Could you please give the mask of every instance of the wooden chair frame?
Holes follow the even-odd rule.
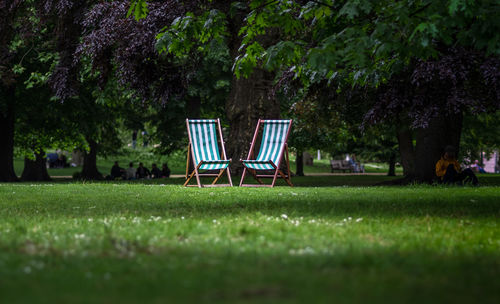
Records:
[[[202,161],[198,164],[195,163],[195,157],[194,152],[192,146],[192,136],[191,131],[189,127],[189,119],[186,119],[186,124],[188,132],[189,141],[187,154],[186,171],[185,177],[186,179],[184,186],[191,187],[216,187],[233,186],[229,166],[223,169],[219,169],[219,173],[215,174],[211,173],[199,173],[200,167],[204,164],[210,163],[210,161]],[[217,123],[217,128],[219,135],[220,144],[222,149],[222,154],[223,160],[228,160],[226,154],[225,149],[225,145],[222,134],[220,119],[216,119]],[[223,174],[226,171],[229,180],[229,184],[216,184],[219,179]],[[208,185],[201,183],[200,178],[205,176],[208,177],[216,177],[212,183]],[[196,177],[197,185],[190,185],[188,184],[194,175]],[[189,165],[191,159],[192,161],[194,169],[189,175]]]
[[[240,159],[244,166],[243,174],[242,175],[239,186],[242,187],[274,187],[279,173],[281,178],[283,178],[290,187],[294,187],[291,181],[291,175],[289,159],[289,154],[288,147],[287,143],[291,128],[292,120],[290,120],[289,126],[286,134],[284,146],[279,153],[278,159],[278,163],[276,165],[272,160],[266,161],[262,161],[262,163],[270,163],[274,170],[274,174],[257,174],[257,170],[247,167],[244,163],[242,159]],[[261,124],[265,121],[259,118],[248,154],[247,160],[249,160],[253,157],[254,153],[253,152]],[[247,169],[254,178],[260,184],[243,184]],[[284,158],[286,163],[287,175],[280,169],[280,165],[283,158]],[[270,184],[264,184],[260,178],[273,178],[272,183]]]

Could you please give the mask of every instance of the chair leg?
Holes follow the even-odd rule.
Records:
[[[218,175],[214,180],[212,183],[212,185],[215,185],[218,180],[222,175],[224,173],[225,169],[221,169]]]
[[[233,187],[233,185],[230,172],[229,165],[226,169],[226,171],[228,178],[230,186]]]
[[[241,187],[243,183],[246,173],[247,168],[245,166],[244,168],[240,182],[239,186]]]
[[[198,168],[201,166],[202,162],[200,162],[200,163],[196,168],[195,166],[195,170],[196,174],[195,172],[197,183],[199,188],[202,188],[202,186],[199,175]]]
[[[188,177],[189,164],[191,151],[190,152],[191,144],[189,144],[188,147],[187,155],[186,170],[185,178],[187,179]]]
[[[276,166],[275,172],[271,186],[272,187],[274,187],[277,177],[278,173],[278,171],[280,171]]]
[[[293,185],[289,179],[290,177],[290,175],[288,175],[288,179],[285,175],[281,170],[278,170],[278,171],[281,176],[286,182],[289,186],[293,187]]]
[[[195,172],[194,169],[188,178],[186,174],[186,180],[183,186],[186,186],[192,178],[194,176]]]
[[[189,177],[184,184],[184,186],[188,186],[187,185],[194,175],[196,176],[198,187],[200,188],[202,187],[199,176],[198,170],[200,166],[201,166],[203,162],[199,162],[201,163],[197,165],[199,166],[195,166],[194,170],[192,172]]]

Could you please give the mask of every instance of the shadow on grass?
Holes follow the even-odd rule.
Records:
[[[307,254],[295,255],[285,252],[270,254],[259,252],[242,252],[224,247],[201,248],[191,247],[164,249],[154,253],[143,252],[151,249],[132,246],[127,247],[131,254],[124,256],[122,250],[109,250],[101,255],[84,257],[73,255],[65,256],[56,254],[36,256],[7,252],[0,253],[4,265],[0,271],[0,298],[7,303],[23,302],[52,303],[132,303],[147,302],[162,303],[166,300],[189,302],[238,302],[250,300],[269,303],[296,301],[300,302],[343,303],[473,303],[480,299],[482,303],[498,303],[500,299],[496,283],[500,270],[498,262],[500,255],[491,253],[461,254],[446,254],[429,251],[403,251],[396,249],[347,250],[327,253],[316,253],[311,247]]]
[[[293,177],[292,182],[295,187],[337,187],[341,186],[356,187],[364,187],[377,186],[381,183],[401,178],[401,176],[394,177],[381,175],[337,175],[335,176],[315,176]],[[77,181],[70,179],[66,179],[54,178],[51,183],[97,183],[114,184],[118,183],[131,184],[153,184],[176,185],[184,185],[185,178],[168,178],[144,180],[122,181],[123,180],[107,181]],[[478,176],[481,186],[500,186],[500,174],[482,174]],[[241,176],[235,176],[231,178],[234,186],[238,186],[240,181]],[[278,179],[275,185],[289,187],[282,179]],[[249,177],[245,179],[245,183],[257,184],[253,178]],[[202,184],[210,184],[213,179],[201,178]],[[227,178],[221,178],[218,183],[228,183]],[[271,179],[263,179],[266,184],[271,184]],[[196,180],[193,178],[189,184],[196,185]],[[397,184],[393,187],[400,187]]]

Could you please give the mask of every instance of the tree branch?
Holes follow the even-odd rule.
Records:
[[[321,1],[310,0],[311,2],[324,6],[328,7],[332,9],[337,9],[332,5],[331,5],[324,3]]]

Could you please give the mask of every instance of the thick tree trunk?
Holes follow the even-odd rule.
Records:
[[[399,126],[397,135],[401,159],[406,182],[419,182],[430,183],[436,178],[435,173],[435,165],[442,155],[445,146],[452,145],[456,150],[458,156],[463,117],[462,114],[450,114],[448,115],[442,115],[432,119],[427,128],[423,128],[415,130],[415,138],[416,146],[413,145],[413,138],[409,128]]]
[[[201,107],[201,98],[198,96],[188,96],[186,104],[186,114],[188,118],[193,119],[197,119],[202,117],[200,117]]]
[[[15,91],[14,87],[8,87],[3,92],[3,96],[0,96],[1,99],[0,104],[1,107],[0,116],[0,181],[5,182],[12,182],[18,180],[14,170],[13,160],[14,142],[15,120]]]
[[[35,153],[35,160],[31,160],[25,157],[24,164],[24,168],[21,177],[21,181],[47,181],[51,180],[51,179],[47,171],[45,153],[43,150],[39,153]]]
[[[395,153],[392,153],[389,159],[389,165],[388,176],[393,176],[397,175],[395,173],[396,155]]]
[[[81,176],[82,179],[99,180],[103,179],[102,174],[98,171],[96,162],[97,160],[97,145],[96,141],[91,139],[87,139],[90,148],[89,152],[85,153],[84,158],[84,162],[82,171]]]
[[[402,125],[398,127],[397,136],[400,155],[403,171],[404,176],[408,178],[413,178],[415,169],[415,152],[413,142],[413,137],[411,132],[408,126],[402,126]]]
[[[231,91],[226,106],[226,113],[230,126],[230,130],[226,146],[228,157],[233,159],[232,166],[233,173],[238,174],[242,167],[239,159],[245,159],[248,153],[258,119],[276,119],[280,118],[279,103],[277,100],[269,98],[269,91],[272,85],[272,75],[260,69],[256,69],[248,78],[233,79]]]
[[[455,114],[453,115],[443,115],[431,120],[427,128],[418,129],[416,133],[415,162],[415,169],[414,174],[415,180],[422,182],[432,182],[435,178],[435,165],[442,155],[445,146],[450,145],[454,147],[458,156],[460,139],[462,127],[462,122],[463,118],[462,114]]]
[[[274,74],[259,68],[254,68],[252,73],[247,79],[242,75],[239,79],[234,75],[231,84],[231,90],[228,96],[225,109],[230,129],[227,139],[226,148],[227,157],[232,159],[231,167],[232,173],[239,174],[242,169],[242,163],[238,160],[247,158],[248,153],[258,119],[280,119],[280,110],[279,103],[275,98],[271,98],[269,93],[272,87],[274,78]],[[245,14],[238,12],[230,18],[228,25],[231,35],[229,44],[231,57],[235,60],[239,54],[239,50],[241,46],[241,37],[239,34],[240,29],[244,24]],[[276,37],[271,33],[258,37],[259,42],[265,47],[271,44]],[[231,1],[220,1],[220,8],[228,14],[231,10]]]
[[[301,151],[297,151],[296,162],[296,175],[299,176],[304,176],[304,172],[303,167],[304,169],[303,152]]]

